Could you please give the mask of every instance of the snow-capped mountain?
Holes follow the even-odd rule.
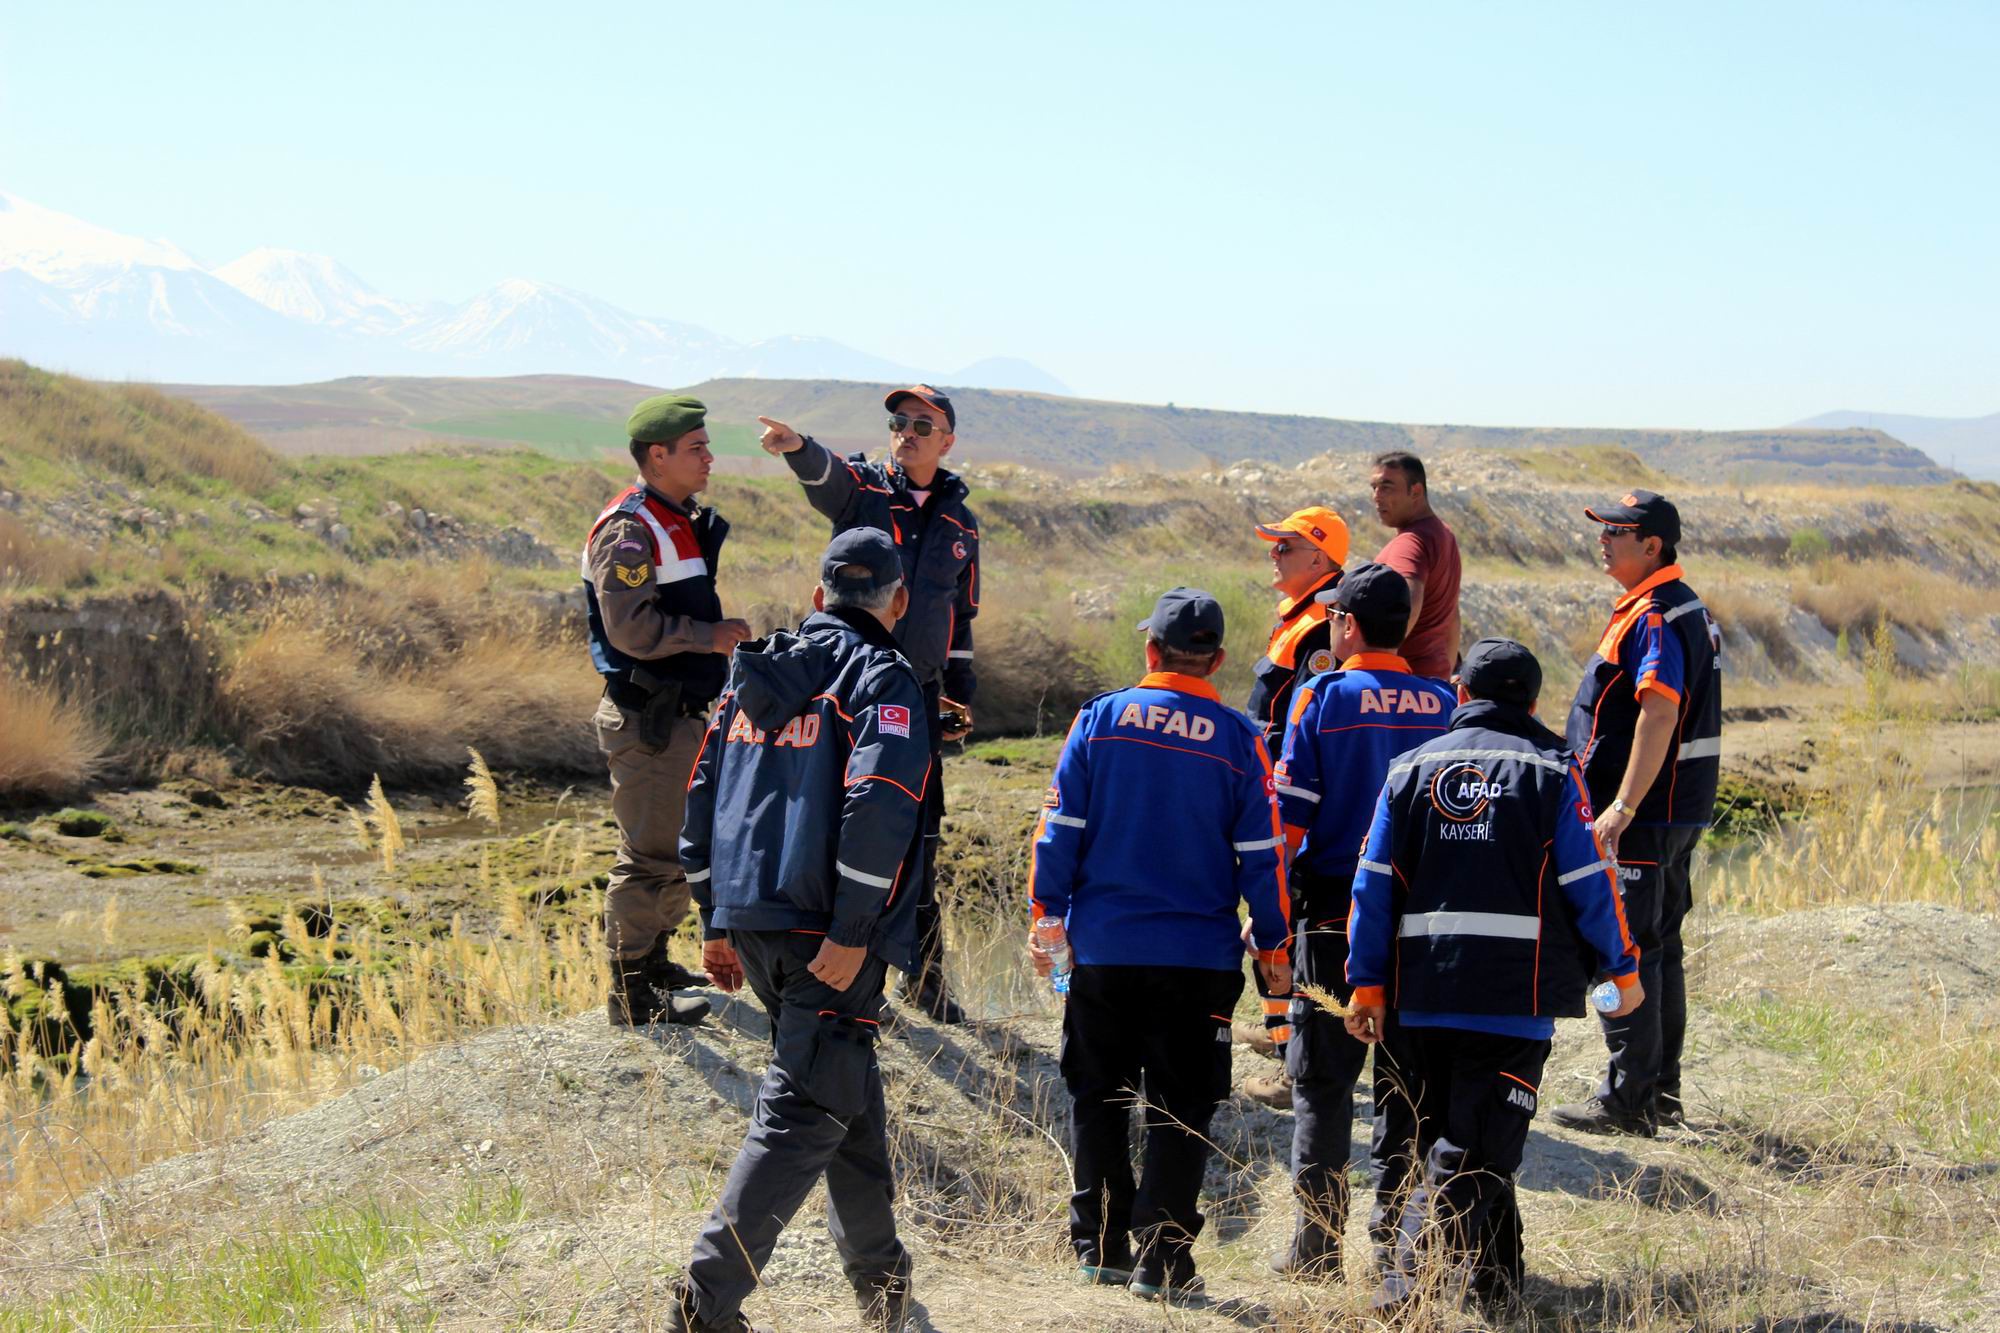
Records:
[[[273,311],[308,324],[380,334],[399,332],[422,318],[425,311],[376,292],[350,270],[329,257],[275,248],[259,248],[213,270],[214,276]]]
[[[1057,382],[1026,362],[996,357],[954,375],[935,375],[818,337],[786,336],[743,345],[692,324],[633,314],[581,292],[514,277],[457,305],[424,307],[382,294],[331,257],[261,247],[211,271],[168,241],[136,239],[0,192],[0,352],[87,376],[221,383],[281,383],[364,374],[493,376],[572,372],[674,386],[718,376],[897,380],[1047,389]]]

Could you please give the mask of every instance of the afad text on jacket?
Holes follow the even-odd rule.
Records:
[[[1625,987],[1636,979],[1638,953],[1626,925],[1612,864],[1597,845],[1581,774],[1561,740],[1519,707],[1475,699],[1455,712],[1448,732],[1398,757],[1389,768],[1353,886],[1349,926],[1348,980],[1356,987],[1355,1001],[1429,1013],[1562,1017],[1583,1014],[1585,988],[1598,973],[1609,973]]]
[[[887,631],[867,612],[840,610],[813,614],[800,628],[737,647],[728,681],[691,774],[679,852],[709,939],[732,930],[823,932],[838,945],[861,946],[901,970],[914,965],[915,897],[905,886],[914,869],[923,796],[933,774],[922,690]]]

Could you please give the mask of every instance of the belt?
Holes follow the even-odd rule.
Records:
[[[605,693],[618,706],[635,712],[643,710],[651,701],[653,695],[632,682],[606,676],[605,681]],[[676,711],[678,716],[698,718],[706,717],[713,699],[693,700],[683,693]]]

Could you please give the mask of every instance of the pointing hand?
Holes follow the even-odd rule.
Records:
[[[761,447],[772,456],[782,456],[798,450],[803,444],[802,436],[785,423],[766,417],[758,416],[758,420],[765,428],[759,440]]]

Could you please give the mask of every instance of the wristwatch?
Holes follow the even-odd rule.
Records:
[[[1632,807],[1623,802],[1622,798],[1614,797],[1613,801],[1609,804],[1608,809],[1612,812],[1629,816],[1635,812]]]

